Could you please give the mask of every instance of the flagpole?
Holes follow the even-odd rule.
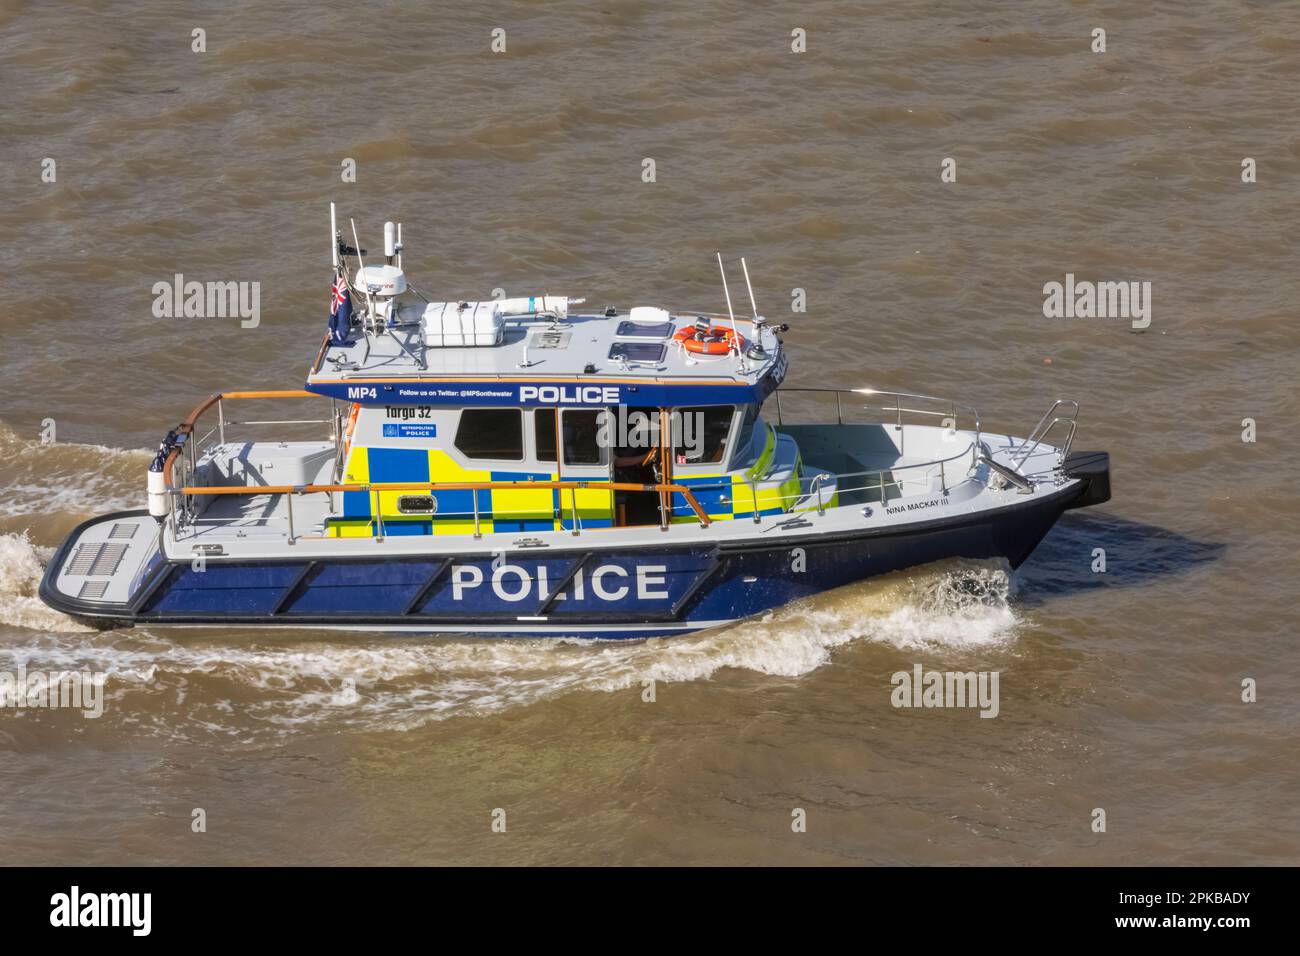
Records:
[[[338,238],[335,203],[330,202],[331,240],[332,264],[336,274],[338,273],[339,265]]]
[[[362,252],[355,226],[355,219],[350,219],[351,227],[354,238],[354,245],[359,265],[359,270],[360,274],[364,274],[365,265],[361,253]],[[376,316],[368,283],[365,289],[368,316],[372,324],[376,322]],[[363,328],[365,324],[363,321]]]

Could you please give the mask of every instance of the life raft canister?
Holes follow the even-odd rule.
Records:
[[[674,336],[674,341],[678,342],[688,351],[701,354],[720,355],[726,354],[734,348],[741,352],[745,347],[745,339],[733,328],[718,326],[703,327],[698,324],[681,329]]]

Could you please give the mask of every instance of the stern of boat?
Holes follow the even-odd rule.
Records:
[[[159,546],[159,524],[146,510],[116,513],[87,520],[72,531],[47,565],[40,587],[40,596],[48,605],[81,621],[101,627],[130,622],[147,592],[149,583],[162,562]]]

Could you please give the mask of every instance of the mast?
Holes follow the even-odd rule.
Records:
[[[734,333],[736,322],[729,292],[725,270],[720,252],[716,252],[716,254],[724,287],[724,293],[726,300],[728,311]]]

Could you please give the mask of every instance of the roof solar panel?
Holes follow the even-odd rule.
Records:
[[[644,322],[622,321],[616,331],[616,336],[622,338],[655,339],[663,339],[668,337],[673,333],[674,324],[670,321],[648,323]]]
[[[657,363],[663,361],[666,353],[666,346],[659,342],[617,341],[611,346],[608,356],[612,360],[621,360]]]

